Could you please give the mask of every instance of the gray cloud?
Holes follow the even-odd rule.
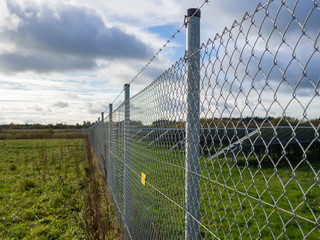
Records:
[[[55,103],[54,106],[55,107],[61,108],[65,108],[69,106],[68,103],[59,101]]]
[[[107,104],[105,102],[101,102],[102,101],[98,102],[92,103],[87,103],[85,104],[86,108],[86,111],[91,114],[100,114],[102,110],[104,110],[106,108]]]
[[[11,14],[15,14],[21,19],[21,23],[16,31],[8,30],[3,31],[0,35],[0,39],[14,44],[18,50],[13,52],[4,52],[0,54],[0,70],[10,72],[20,72],[29,70],[38,72],[65,71],[79,69],[92,69],[97,67],[96,59],[120,59],[124,58],[139,59],[143,59],[152,54],[151,49],[145,44],[134,36],[126,33],[120,29],[115,27],[111,28],[106,27],[102,20],[95,11],[66,5],[61,9],[57,17],[52,10],[47,8],[40,9],[21,9],[19,6],[7,3]]]
[[[38,112],[42,112],[45,110],[39,106],[34,106],[30,109],[37,111]]]
[[[41,53],[34,52],[25,54],[20,52],[14,52],[10,53],[6,52],[1,54],[0,55],[0,70],[7,72],[14,72],[35,71],[39,73],[55,71],[67,71],[79,69],[90,69],[96,67],[96,63],[94,59],[90,59],[82,58],[74,56],[63,56],[59,57],[55,55],[51,54]]]

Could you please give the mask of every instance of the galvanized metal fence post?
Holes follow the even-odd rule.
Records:
[[[124,130],[124,162],[125,160],[124,169],[124,229],[125,235],[124,233],[125,240],[131,239],[130,238],[129,230],[130,228],[130,168],[129,170],[130,164],[130,87],[129,83],[124,85],[125,95],[125,109]]]
[[[185,181],[185,239],[194,240],[199,238],[199,211],[200,207],[199,200],[199,181],[200,161],[199,156],[200,134],[200,55],[200,51],[196,52],[200,47],[200,10],[192,8],[187,10],[186,43],[186,54],[187,100],[187,104],[186,108],[187,112],[186,127],[186,144],[185,148],[186,152],[185,171],[186,176]]]
[[[113,172],[112,163],[112,151],[111,153],[112,147],[112,110],[112,104],[109,104],[109,117],[108,134],[108,155],[107,159],[108,165],[107,163],[108,169],[107,174],[108,180],[108,184],[111,191],[112,193],[112,170]]]
[[[98,120],[96,133],[98,140],[96,144],[95,149],[97,149],[96,152],[100,166],[102,166],[101,163],[102,163],[101,160],[101,134],[100,135],[101,131],[101,127],[100,122],[101,124],[100,117],[98,117]]]
[[[106,176],[106,162],[105,145],[105,139],[106,141],[105,134],[104,117],[104,112],[101,112],[101,124],[100,122],[101,128],[100,126],[101,142],[100,144],[101,148],[101,154],[100,152],[101,158],[101,163],[102,163],[101,167],[103,171],[105,178]]]

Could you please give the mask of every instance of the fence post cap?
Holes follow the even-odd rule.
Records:
[[[192,14],[195,14],[194,17],[198,17],[201,18],[201,10],[197,8],[190,8],[186,10],[188,11],[187,12],[186,17],[190,17],[194,15]],[[196,11],[196,15],[195,13]]]

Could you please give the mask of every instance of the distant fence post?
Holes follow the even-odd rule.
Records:
[[[104,119],[104,112],[101,112],[101,121],[100,125],[101,125],[100,129],[101,135],[101,144],[100,142],[101,150],[101,154],[100,152],[101,157],[101,161],[102,165],[101,165],[105,178],[106,176],[106,167],[105,163],[106,159],[105,148],[105,140],[106,140],[105,136]]]
[[[200,10],[193,8],[187,10],[186,21],[187,19],[186,34],[186,74],[187,82],[187,104],[186,109],[187,113],[186,126],[186,144],[185,148],[186,152],[185,171],[186,176],[185,181],[185,239],[192,240],[198,239],[200,230],[199,227],[199,211],[200,207],[199,198],[199,182],[200,160],[199,156],[200,134],[200,55],[200,51],[193,53],[200,48],[200,16],[201,18]]]
[[[108,165],[107,164],[108,168],[107,173],[109,189],[110,187],[111,191],[112,193],[112,173],[113,169],[112,156],[112,121],[112,104],[109,104],[109,117],[108,134],[108,155],[107,159]]]
[[[130,226],[130,168],[129,170],[130,164],[130,87],[129,83],[124,85],[125,95],[125,109],[124,130],[124,162],[125,160],[124,169],[124,234],[125,240],[131,239],[128,230],[129,232]]]
[[[100,155],[101,151],[101,134],[100,136],[101,130],[100,131],[101,127],[101,124],[100,126],[101,120],[100,122],[100,117],[98,117],[98,120],[96,129],[95,133],[97,137],[97,142],[95,144],[95,149],[98,159],[100,166],[102,166],[101,163],[102,163],[101,160],[101,156],[100,158],[101,154]]]

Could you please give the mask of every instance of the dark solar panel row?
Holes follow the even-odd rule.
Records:
[[[208,146],[218,144],[227,146],[236,142],[244,148],[249,147],[262,147],[260,146],[268,147],[296,145],[298,144],[307,145],[320,142],[320,130],[312,127],[297,127],[279,126],[277,127],[262,127],[258,129],[256,128],[204,128],[200,129],[200,144]],[[181,128],[132,128],[132,138],[137,140],[151,143],[174,144],[185,141],[185,129]],[[245,136],[255,131],[255,133],[248,137]]]

